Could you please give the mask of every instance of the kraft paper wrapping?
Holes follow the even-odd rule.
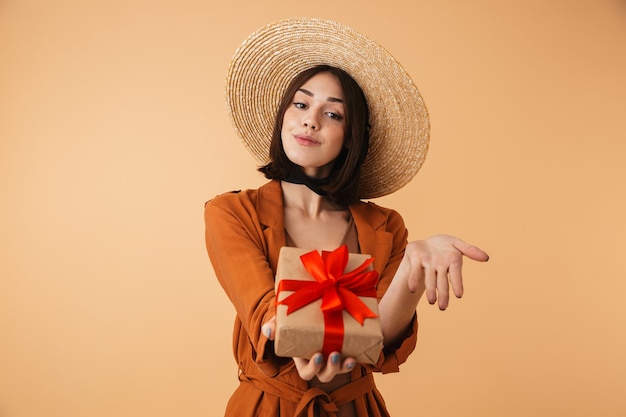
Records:
[[[316,353],[322,351],[324,336],[324,317],[321,308],[322,299],[319,299],[287,315],[287,305],[276,305],[276,317],[275,352],[277,356],[310,358]],[[383,338],[379,318],[369,318],[365,319],[363,326],[344,309],[343,313],[344,335],[343,344],[341,353],[343,358],[348,357],[354,357],[358,363],[375,363],[378,359],[383,346]],[[307,249],[288,247],[283,247],[280,252],[276,277],[276,289],[281,279],[316,281],[303,266],[300,256],[311,251]],[[371,257],[364,254],[349,254],[349,258],[346,271],[351,271]],[[359,297],[368,308],[378,315],[378,300],[374,297]],[[277,296],[277,301],[282,301],[294,291],[281,291]],[[371,264],[367,270],[372,269]]]

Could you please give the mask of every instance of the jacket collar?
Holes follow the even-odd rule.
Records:
[[[284,214],[281,182],[277,180],[272,180],[259,188],[257,196],[256,209],[261,225],[270,228],[279,228],[283,230],[283,236],[284,234]]]
[[[355,222],[361,253],[368,254],[375,258],[374,268],[379,271],[383,269],[391,253],[392,245],[392,234],[386,231],[387,214],[373,203],[358,202],[348,207]],[[273,180],[260,187],[257,194],[256,209],[268,246],[268,251],[271,267],[275,270],[280,248],[286,245],[284,226],[284,216],[282,190],[279,180]]]
[[[372,203],[360,202],[350,206],[349,208],[354,219],[357,231],[359,244],[361,253],[371,255],[374,259],[374,269],[381,273],[384,269],[391,255],[393,240],[393,236],[391,232],[386,231],[387,216],[379,207]]]
[[[283,205],[282,188],[279,181],[273,180],[259,188],[257,193],[256,210],[265,240],[267,247],[267,256],[271,269],[276,273],[280,249],[286,245],[286,241],[284,223],[284,212]]]

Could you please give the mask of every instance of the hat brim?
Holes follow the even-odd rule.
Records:
[[[370,109],[370,149],[361,169],[362,181],[359,196],[364,199],[380,197],[392,193],[407,184],[416,174],[425,160],[429,142],[429,117],[424,101],[411,78],[389,52],[367,37],[346,26],[328,20],[302,18],[277,21],[252,33],[235,52],[228,71],[226,98],[234,128],[246,147],[260,164],[269,163],[269,149],[277,108],[288,85],[300,72],[318,65],[328,65],[340,68],[352,76],[364,92]]]

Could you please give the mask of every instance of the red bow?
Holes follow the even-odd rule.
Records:
[[[350,314],[363,326],[365,319],[378,317],[358,297],[376,297],[376,285],[379,274],[375,271],[364,271],[373,262],[373,258],[368,259],[351,272],[344,273],[348,260],[348,249],[345,244],[331,252],[323,251],[321,255],[317,250],[312,251],[301,256],[301,260],[306,270],[314,277],[316,281],[281,280],[278,285],[277,293],[286,290],[295,292],[277,303],[288,306],[287,315],[321,298],[322,302],[321,308],[324,315],[325,330],[322,353],[327,355],[335,351],[341,351],[344,333],[342,313],[344,309]]]

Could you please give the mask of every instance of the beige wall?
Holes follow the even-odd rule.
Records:
[[[602,1],[390,0],[369,5],[360,0],[307,2],[235,0],[230,2],[113,0],[3,1],[0,6],[0,415],[8,417],[219,416],[237,380],[229,348],[233,310],[215,280],[204,250],[202,208],[204,200],[229,189],[254,187],[264,182],[228,124],[223,96],[224,75],[233,50],[254,29],[276,19],[300,16],[331,18],[354,27],[383,43],[416,79],[432,116],[431,151],[418,178],[396,194],[378,201],[403,213],[413,239],[443,232],[458,235],[487,249],[493,258],[485,265],[466,264],[466,297],[445,312],[420,305],[421,333],[418,349],[400,373],[377,378],[393,416],[626,416],[626,304],[625,227],[626,129],[626,9],[622,1]]]

